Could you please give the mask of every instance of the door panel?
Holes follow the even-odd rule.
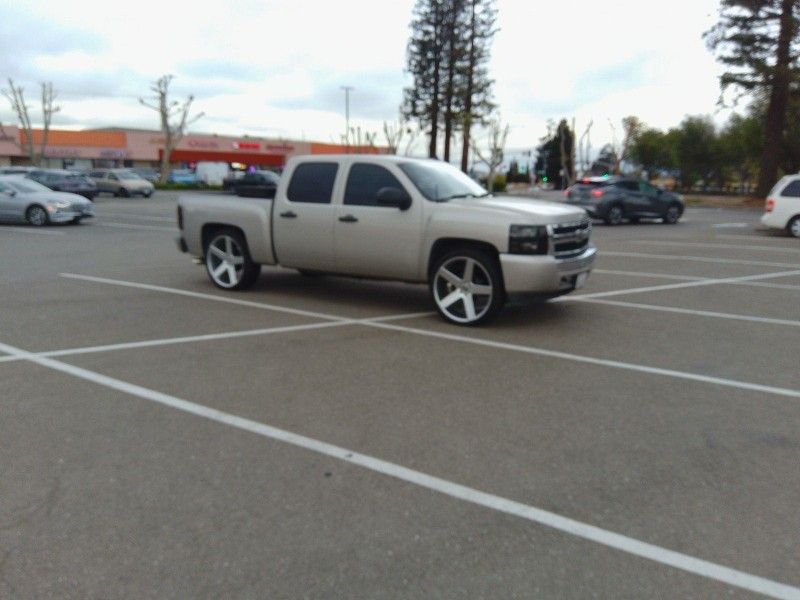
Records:
[[[290,175],[291,179],[286,191],[276,196],[275,202],[273,230],[275,248],[278,262],[283,266],[313,270],[335,271],[334,243],[333,245],[335,207],[331,203],[338,170],[337,162],[301,162]]]
[[[414,280],[418,275],[422,230],[422,204],[419,200],[413,201],[410,208],[401,211],[398,207],[379,206],[376,198],[378,190],[385,187],[397,187],[408,192],[391,171],[383,166],[366,163],[354,163],[349,170],[342,203],[336,205],[336,219],[334,223],[334,235],[337,272],[377,277]]]

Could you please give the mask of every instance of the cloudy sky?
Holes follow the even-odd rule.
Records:
[[[367,130],[380,131],[382,121],[396,119],[402,91],[409,80],[404,73],[406,44],[413,0],[241,0],[206,2],[169,0],[114,3],[80,0],[20,0],[0,4],[0,76],[24,84],[33,100],[38,81],[52,81],[59,92],[62,111],[54,118],[54,127],[127,126],[157,128],[156,114],[138,104],[137,98],[148,93],[149,83],[163,73],[173,73],[175,95],[195,94],[195,106],[207,115],[193,127],[195,131],[337,141],[344,128],[344,95],[339,86],[352,85],[351,121]],[[617,124],[624,115],[635,114],[652,126],[664,128],[677,124],[686,114],[712,114],[717,110],[719,68],[700,37],[716,20],[719,0],[605,0],[497,0],[499,30],[493,48],[491,70],[503,120],[511,124],[510,147],[532,147],[545,132],[547,119],[574,118],[579,132],[593,119],[592,143],[595,148],[612,137],[609,120]],[[6,124],[14,119],[7,103],[1,102],[0,119]]]

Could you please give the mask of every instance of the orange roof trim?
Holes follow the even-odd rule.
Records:
[[[50,130],[48,134],[48,146],[98,147],[105,148],[125,148],[127,145],[127,138],[124,132],[95,131],[91,130],[78,131]],[[33,143],[37,145],[41,144],[43,136],[43,130],[39,129],[32,130]],[[24,131],[19,131],[20,142],[25,144],[26,136]]]

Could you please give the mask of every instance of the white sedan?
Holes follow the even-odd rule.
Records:
[[[0,176],[0,221],[11,222],[26,222],[35,226],[42,226],[54,223],[79,223],[82,219],[94,216],[92,203],[82,196],[70,193],[53,191],[43,185],[19,175]]]

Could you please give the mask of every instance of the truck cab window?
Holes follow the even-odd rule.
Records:
[[[287,199],[292,202],[326,204],[330,203],[338,166],[336,163],[318,162],[320,163],[302,163],[294,171],[287,192]]]
[[[371,206],[378,206],[377,195],[379,190],[386,187],[404,189],[401,183],[386,168],[376,165],[363,163],[353,164],[350,170],[347,181],[344,198],[344,205]]]

